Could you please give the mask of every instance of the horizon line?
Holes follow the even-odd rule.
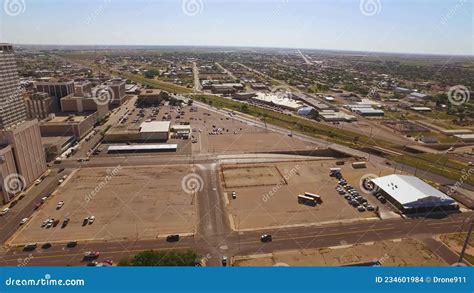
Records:
[[[248,49],[269,49],[292,50],[303,50],[326,51],[336,52],[359,53],[380,54],[391,55],[389,54],[398,55],[414,55],[421,56],[444,57],[474,57],[474,54],[471,55],[467,54],[434,53],[405,52],[387,51],[377,51],[338,49],[297,47],[286,47],[252,46],[223,45],[149,45],[140,44],[138,45],[124,44],[52,44],[25,44],[4,42],[4,43],[16,46],[43,46],[86,47],[136,47],[140,48],[149,47],[186,47],[190,48],[194,47],[201,48],[225,48]]]

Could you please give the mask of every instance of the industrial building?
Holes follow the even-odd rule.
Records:
[[[382,195],[402,212],[407,214],[412,213],[420,213],[443,210],[445,211],[458,209],[458,206],[454,200],[437,189],[426,183],[417,177],[405,175],[395,175],[390,175],[370,180],[375,184],[377,192],[381,193]]]
[[[284,97],[274,94],[261,93],[257,93],[256,96],[252,97],[251,100],[255,102],[279,107],[290,110],[295,111],[296,111],[305,106],[302,102],[292,99],[288,97]]]

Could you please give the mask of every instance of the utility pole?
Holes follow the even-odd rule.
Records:
[[[469,230],[467,234],[466,239],[464,243],[463,247],[461,251],[458,263],[462,263],[464,257],[465,251],[469,242],[472,231],[473,230],[474,222],[471,222]]]

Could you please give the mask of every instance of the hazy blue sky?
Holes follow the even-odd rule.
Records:
[[[463,54],[473,55],[474,41],[473,0],[338,0],[334,1],[304,0],[221,0],[140,0],[136,1],[114,0],[2,0],[0,19],[0,41],[27,44],[52,44],[163,45],[207,45],[281,47],[421,53]]]

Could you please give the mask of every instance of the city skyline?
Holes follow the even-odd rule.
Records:
[[[142,1],[131,3],[119,0],[83,1],[68,2],[56,1],[55,5],[41,6],[38,1],[16,1],[24,5],[14,10],[5,4],[15,1],[5,0],[2,11],[4,15],[0,23],[2,41],[18,44],[51,45],[111,45],[239,47],[274,48],[292,48],[325,50],[445,55],[472,55],[472,1],[465,0],[449,1],[417,1],[397,3],[390,1],[369,0],[353,1],[296,1],[286,0],[264,1],[228,1],[222,2],[201,0],[165,1]],[[53,20],[44,18],[47,12],[56,15]]]

